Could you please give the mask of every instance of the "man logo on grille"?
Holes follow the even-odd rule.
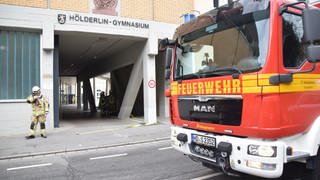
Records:
[[[193,111],[198,112],[215,112],[215,107],[214,105],[210,106],[212,105],[194,105],[193,107]]]
[[[66,21],[66,15],[64,14],[58,14],[58,21],[60,24],[64,24]]]

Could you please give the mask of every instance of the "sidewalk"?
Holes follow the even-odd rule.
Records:
[[[0,160],[41,155],[62,153],[95,149],[133,144],[147,142],[151,142],[170,139],[170,123],[168,119],[160,119],[158,124],[150,125],[143,125],[143,119],[137,119],[122,120],[116,119],[80,119],[82,120],[63,121],[60,123],[60,127],[48,132],[47,133],[48,138],[41,138],[39,134],[39,129],[37,129],[37,134],[35,139],[26,140],[23,135],[17,135],[5,137],[0,137]]]

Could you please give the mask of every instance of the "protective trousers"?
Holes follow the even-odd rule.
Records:
[[[45,126],[46,116],[44,115],[41,115],[37,116],[32,116],[32,121],[30,127],[30,135],[33,135],[34,137],[36,129],[37,128],[37,124],[40,123],[40,134],[43,136],[45,136]]]

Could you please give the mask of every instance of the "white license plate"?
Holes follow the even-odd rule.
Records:
[[[203,145],[211,147],[215,147],[216,145],[216,139],[212,137],[205,136],[194,134],[190,135],[192,136],[192,142],[197,143],[195,144]]]

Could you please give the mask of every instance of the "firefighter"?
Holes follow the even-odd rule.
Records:
[[[106,102],[106,96],[104,91],[103,90],[100,94],[99,105],[98,105],[101,110],[104,109]]]
[[[104,91],[103,90],[100,94],[99,105],[98,106],[100,110],[101,114],[102,115],[104,115],[102,116],[106,115],[106,96]]]
[[[49,106],[48,99],[44,96],[42,95],[39,87],[38,86],[34,86],[33,88],[32,86],[32,95],[28,96],[27,98],[27,102],[32,105],[32,121],[30,127],[30,135],[25,137],[27,138],[25,139],[31,139],[35,138],[35,131],[38,123],[40,123],[40,133],[42,138],[47,138],[46,134],[45,133],[45,125],[46,117],[49,111]]]
[[[110,89],[109,94],[106,99],[107,103],[106,109],[107,109],[109,115],[115,114],[116,112],[116,99],[114,95],[113,95],[111,90]]]
[[[116,100],[112,93],[112,90],[110,90],[109,93],[107,100],[108,98],[108,103],[111,105],[115,105]]]

